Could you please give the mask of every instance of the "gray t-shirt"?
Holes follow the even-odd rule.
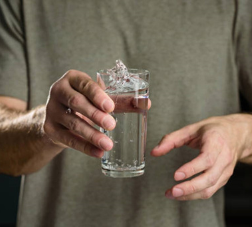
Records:
[[[120,58],[128,67],[148,69],[151,73],[151,87],[150,93],[152,104],[148,117],[148,131],[146,157],[146,171],[143,176],[130,179],[116,179],[105,177],[101,172],[99,160],[70,149],[65,150],[52,161],[39,171],[22,177],[22,185],[19,206],[18,227],[62,227],[66,226],[109,227],[184,227],[220,227],[224,226],[223,189],[219,190],[211,199],[180,202],[173,200],[168,200],[164,195],[165,190],[172,187],[176,183],[172,177],[176,169],[196,156],[199,151],[186,148],[176,149],[163,157],[155,158],[149,155],[151,150],[165,134],[184,126],[212,116],[236,113],[241,111],[239,97],[240,92],[252,108],[252,48],[251,16],[252,0],[233,1],[229,0],[197,0],[193,1],[177,0],[106,0],[102,1],[96,0],[38,0],[8,1],[0,0],[1,21],[0,28],[0,95],[16,97],[28,101],[29,109],[46,102],[50,85],[71,68],[86,72],[95,79],[96,70],[112,67],[116,59]]]

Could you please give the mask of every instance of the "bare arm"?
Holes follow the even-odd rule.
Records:
[[[30,111],[26,111],[26,103],[20,100],[6,97],[0,97],[0,173],[3,173],[16,176],[18,175],[31,173],[37,171],[45,165],[66,147],[70,147],[93,157],[101,157],[105,150],[111,150],[113,143],[108,137],[93,127],[94,123],[99,126],[111,131],[115,126],[115,121],[112,116],[107,113],[114,109],[114,103],[104,91],[86,74],[82,72],[74,70],[70,70],[51,86],[51,87],[46,105],[40,106]],[[70,113],[65,112],[69,106],[72,111]]]
[[[26,103],[20,100],[8,97],[0,97],[0,169],[0,173],[3,173],[16,176],[33,172],[38,170],[41,168],[59,153],[64,148],[61,146],[55,145],[45,134],[42,129],[45,113],[45,106],[41,106],[30,111],[26,111]]]

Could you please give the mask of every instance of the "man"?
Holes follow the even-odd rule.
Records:
[[[223,192],[221,188],[229,179],[237,161],[252,163],[252,117],[248,114],[240,114],[239,91],[252,107],[251,28],[251,1],[174,1],[168,0],[158,1],[27,1],[23,1],[1,1],[1,35],[0,68],[1,86],[0,172],[14,175],[23,175],[21,195],[19,206],[18,226],[186,226],[224,226],[223,213]],[[116,124],[109,114],[114,108],[114,104],[95,82],[95,73],[98,69],[111,67],[114,59],[122,59],[128,67],[145,68],[151,72],[151,94],[152,106],[148,118],[148,132],[146,158],[146,173],[142,177],[130,179],[117,179],[107,178],[101,174],[99,159],[89,157],[100,157],[113,146],[112,141],[89,125],[91,121],[109,130],[115,128]],[[149,156],[150,151],[153,156],[163,156],[156,159]],[[189,181],[179,182],[191,177],[195,177]],[[71,114],[65,112],[68,108],[72,110]],[[172,148],[180,148],[171,152]],[[162,141],[156,146],[161,137]]]

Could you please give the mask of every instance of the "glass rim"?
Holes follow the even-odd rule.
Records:
[[[151,73],[147,70],[143,69],[129,68],[128,69],[129,73],[136,73],[138,74],[147,75]],[[97,73],[102,74],[108,74],[108,70],[110,69],[102,69],[98,71],[97,72]]]

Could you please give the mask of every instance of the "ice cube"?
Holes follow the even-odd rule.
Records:
[[[110,76],[109,81],[109,86],[106,90],[106,92],[113,93],[136,91],[140,89],[142,89],[148,86],[148,83],[141,79],[137,73],[129,73],[127,68],[120,59],[116,61],[116,66],[111,69],[107,70]]]

